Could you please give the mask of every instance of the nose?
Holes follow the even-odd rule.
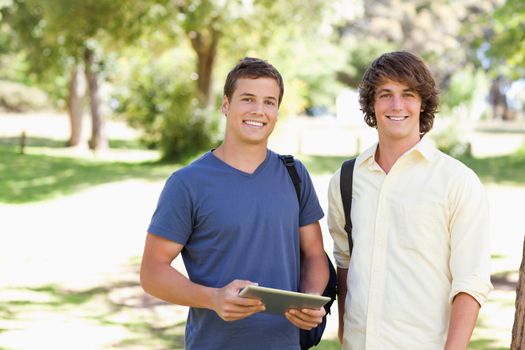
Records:
[[[260,116],[260,115],[264,115],[264,106],[262,102],[258,102],[253,105],[252,114]]]
[[[402,110],[403,108],[403,101],[401,97],[401,96],[394,95],[391,100],[391,108],[394,110]]]

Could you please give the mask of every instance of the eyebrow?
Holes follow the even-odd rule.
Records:
[[[375,93],[387,92],[391,92],[394,90],[387,88],[381,88],[383,89],[376,90]],[[410,92],[417,93],[416,90],[415,90],[411,88],[405,88],[407,89],[403,89],[402,92]]]
[[[246,93],[241,93],[240,96],[252,97],[256,97],[257,96],[251,93],[245,92]],[[276,98],[272,96],[263,97],[266,99],[272,100],[276,102],[277,102],[277,98]]]

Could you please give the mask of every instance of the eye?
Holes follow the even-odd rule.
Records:
[[[252,102],[254,99],[251,97],[244,97],[240,100],[242,101],[247,102]]]
[[[378,95],[378,98],[381,99],[386,99],[390,97],[392,95],[388,93],[382,93]]]
[[[266,100],[265,103],[266,104],[270,106],[275,106],[276,103],[272,100]]]

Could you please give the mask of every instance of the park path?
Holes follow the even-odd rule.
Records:
[[[120,318],[133,317],[157,324],[169,324],[185,318],[186,309],[161,303],[145,296],[138,285],[138,263],[142,250],[146,229],[164,181],[127,180],[98,186],[71,195],[48,201],[19,205],[0,204],[0,304],[25,299],[37,303],[42,294],[33,292],[27,287],[56,286],[67,291],[82,291],[103,287],[115,287],[107,292],[117,304],[130,307],[126,314],[118,313],[111,317]],[[100,314],[105,306],[95,302],[84,305],[82,310],[72,308],[66,312],[56,313],[51,310],[31,312],[16,320],[0,319],[0,348],[13,349],[115,349],[114,345],[131,336],[128,329],[117,325],[107,325],[93,321],[93,317]],[[525,187],[487,185],[487,190],[491,206],[492,254],[505,257],[494,260],[493,271],[515,271],[520,264],[525,221],[518,204],[525,198]],[[508,307],[501,313],[501,305],[489,303],[481,312],[490,314],[489,322],[494,323],[494,328],[509,332],[512,325],[513,309]],[[326,195],[330,175],[320,175],[312,177],[323,208],[326,212]],[[336,338],[337,314],[335,309],[329,320],[326,336]],[[332,242],[323,219],[322,224],[326,250],[331,251]],[[513,291],[508,289],[495,293],[506,293],[511,300]],[[510,273],[510,283],[517,277]],[[136,346],[123,348],[140,349]]]

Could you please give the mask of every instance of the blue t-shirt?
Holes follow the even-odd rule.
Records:
[[[321,219],[323,214],[310,178],[302,163],[296,160],[296,167],[301,180],[301,201],[299,205],[293,184],[284,164],[276,153],[268,150],[266,158],[253,174],[245,173],[228,165],[209,152],[189,165],[173,173],[166,183],[149,227],[148,232],[185,245],[181,253],[190,281],[212,287],[223,287],[235,279],[247,279],[264,286],[295,291],[299,290],[300,274],[300,254],[299,227],[313,223]],[[282,316],[259,313],[239,321],[225,322],[211,309],[190,308],[186,328],[186,349],[299,349],[298,329]]]

